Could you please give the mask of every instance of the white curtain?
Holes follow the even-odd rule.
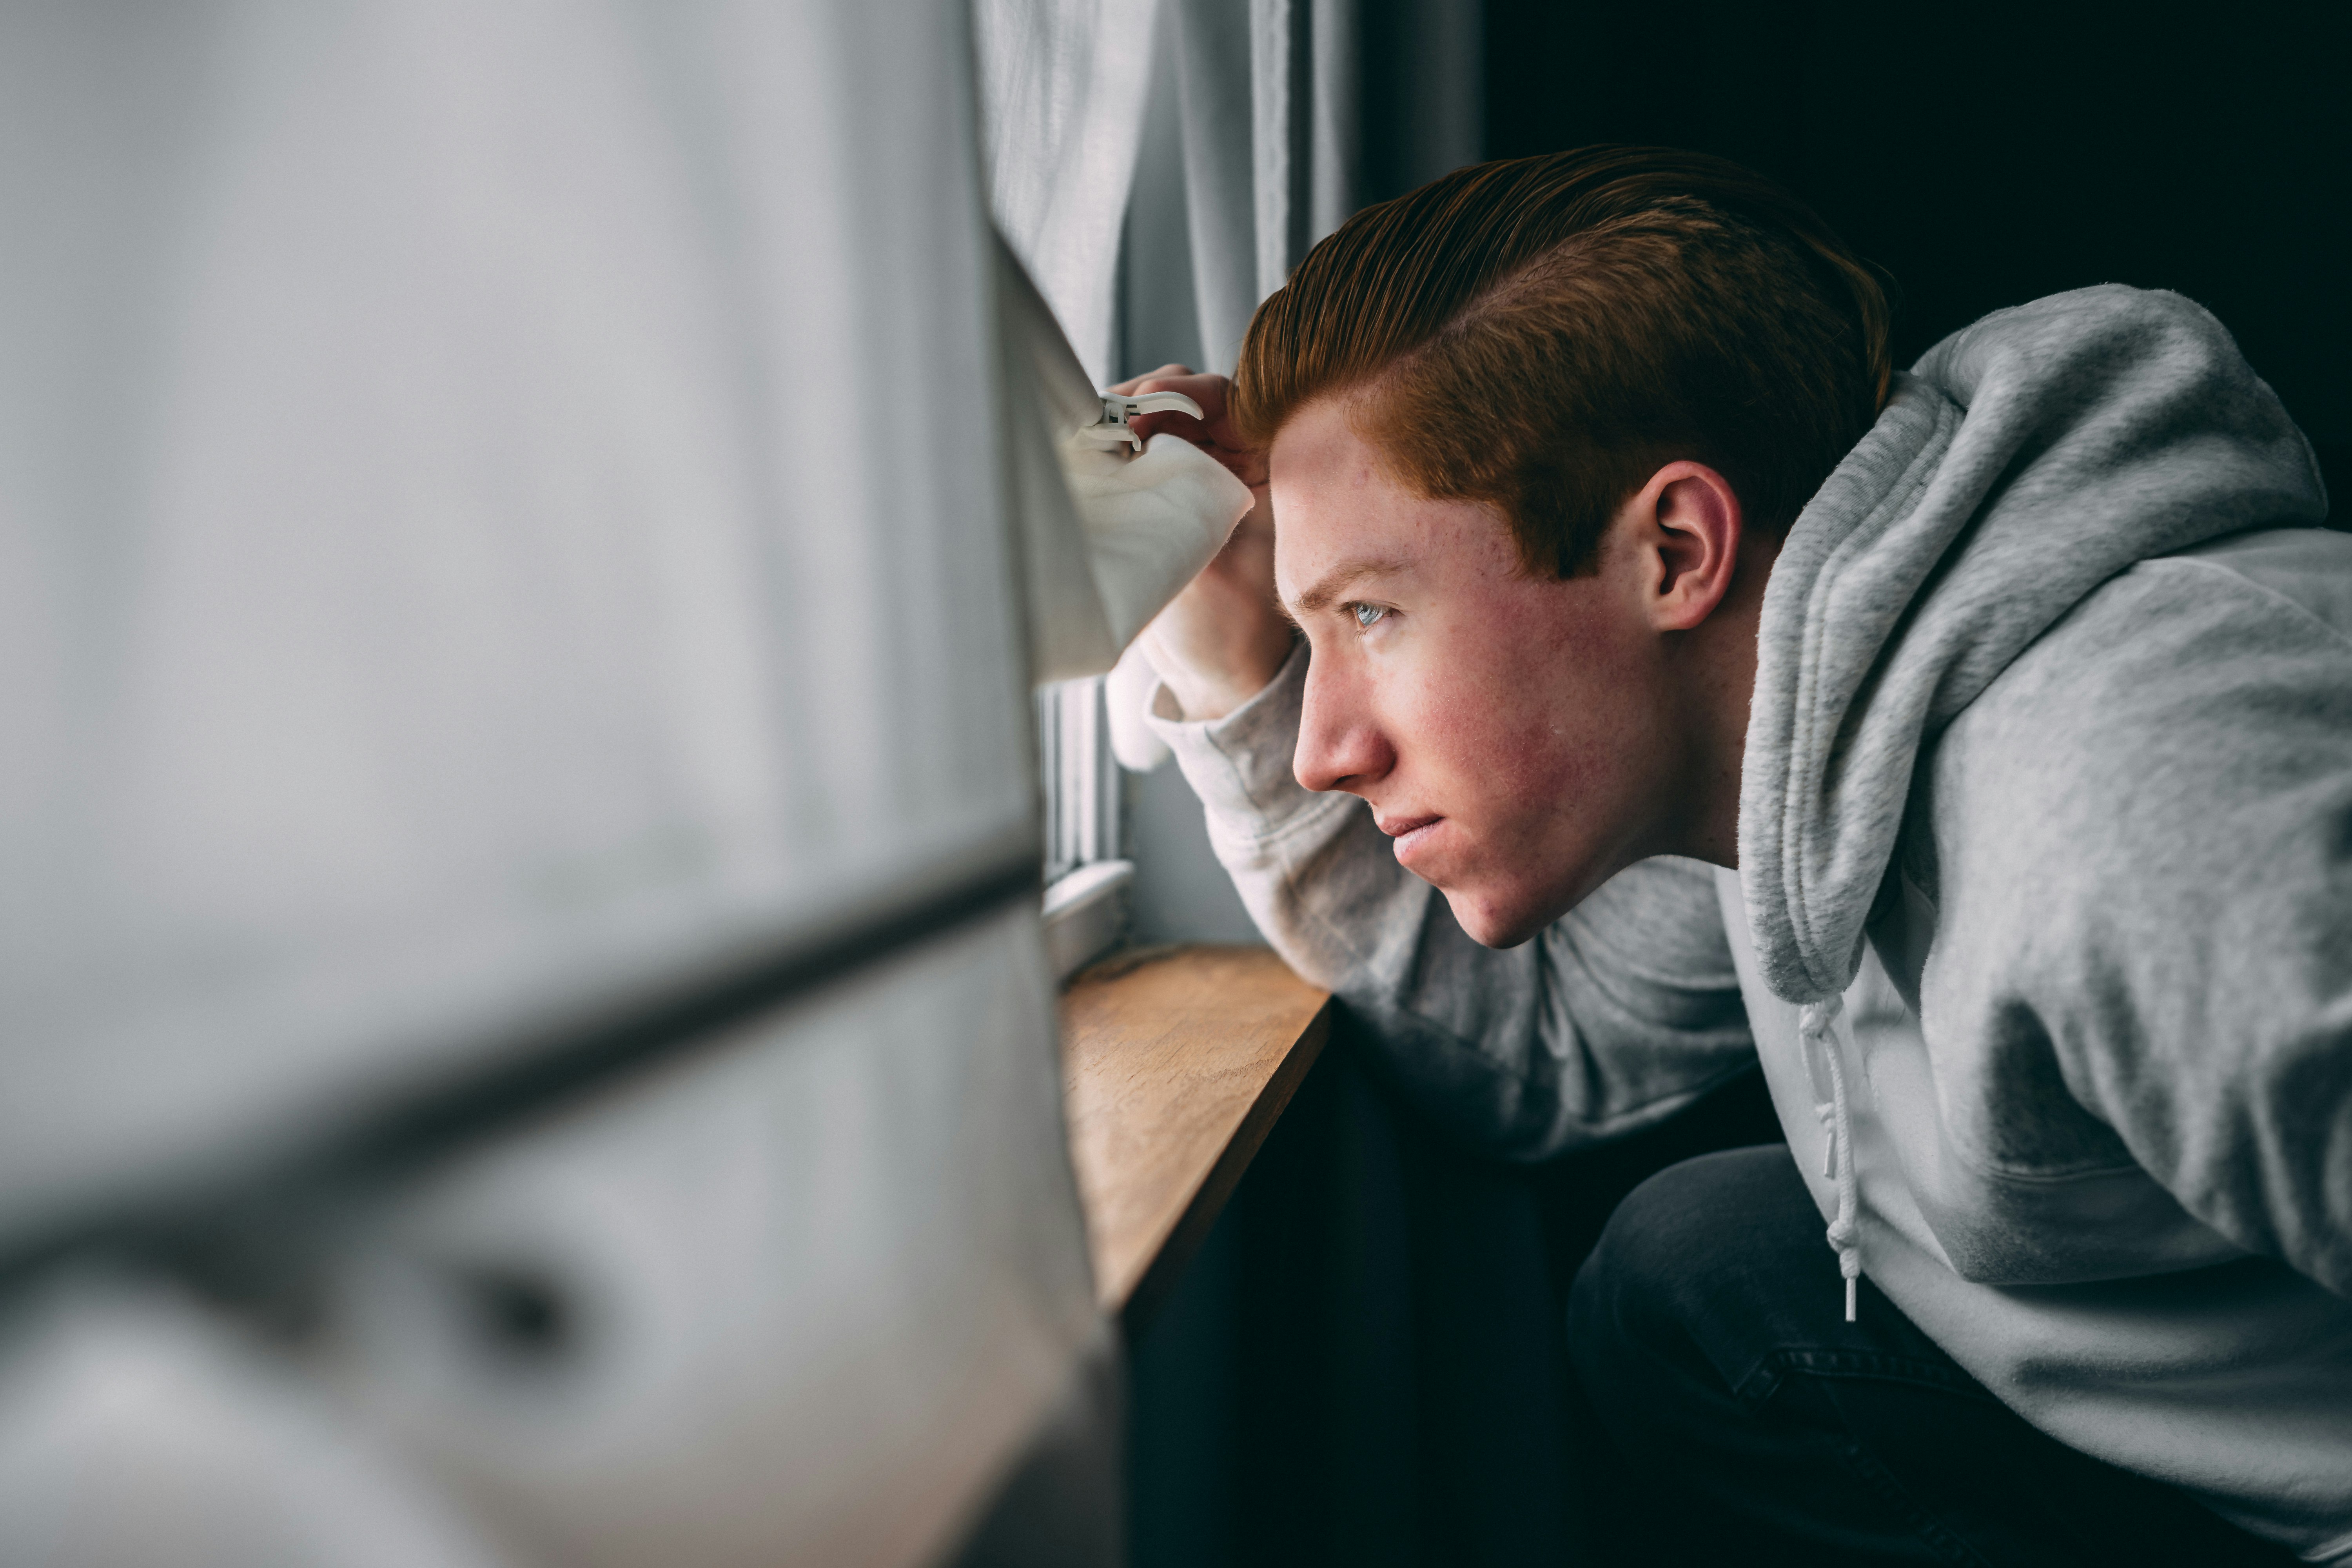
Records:
[[[1027,653],[993,404],[1002,372],[966,13],[960,0],[184,3],[7,8],[0,21],[0,1254],[14,1268],[0,1359],[0,1538],[12,1563],[914,1563],[950,1544],[1102,1344],[1059,1121],[1050,996],[1037,948]]]
[[[1059,321],[1090,382],[1105,386],[1117,379],[1115,286],[1122,222],[1134,174],[1159,0],[973,0],[984,156],[995,222]]]

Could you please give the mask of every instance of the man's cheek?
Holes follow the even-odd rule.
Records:
[[[1480,668],[1465,658],[1457,668],[1422,671],[1402,702],[1404,725],[1418,737],[1433,762],[1453,777],[1486,793],[1539,791],[1552,776],[1564,737],[1549,707],[1532,697],[1528,680],[1513,679],[1522,671]]]
[[[1428,770],[1450,781],[1457,795],[1473,798],[1487,791],[1497,777],[1519,777],[1527,771],[1517,754],[1521,749],[1512,725],[1498,721],[1500,703],[1496,693],[1432,682],[1414,693],[1395,731],[1412,737]]]

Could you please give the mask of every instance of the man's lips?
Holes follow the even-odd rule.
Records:
[[[1432,830],[1444,819],[1438,816],[1424,816],[1376,819],[1379,828],[1394,840],[1394,851],[1400,861],[1404,860],[1412,849],[1424,840]]]

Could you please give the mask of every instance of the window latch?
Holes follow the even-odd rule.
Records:
[[[1106,448],[1126,445],[1139,452],[1144,444],[1143,438],[1134,431],[1129,421],[1140,415],[1162,412],[1181,412],[1197,420],[1204,417],[1201,407],[1194,400],[1181,394],[1165,391],[1133,396],[1103,395],[1101,421],[1076,431],[1078,437]]]

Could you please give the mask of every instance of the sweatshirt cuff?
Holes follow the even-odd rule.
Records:
[[[1221,720],[1193,723],[1173,716],[1181,710],[1163,683],[1155,685],[1143,706],[1146,724],[1173,753],[1185,777],[1202,802],[1213,825],[1233,837],[1245,839],[1267,837],[1303,810],[1348,801],[1349,797],[1319,795],[1298,785],[1293,772],[1308,658],[1307,645],[1301,639],[1265,689]]]

